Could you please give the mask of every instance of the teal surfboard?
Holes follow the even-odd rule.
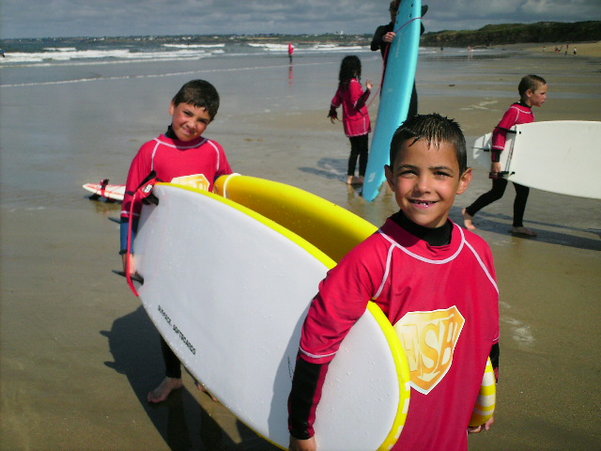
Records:
[[[363,190],[363,197],[369,201],[373,201],[377,196],[381,187],[385,180],[384,165],[389,164],[389,148],[391,139],[395,131],[407,118],[417,65],[421,23],[421,0],[403,0],[398,11],[394,29],[396,37],[390,46],[376,124],[370,151]]]

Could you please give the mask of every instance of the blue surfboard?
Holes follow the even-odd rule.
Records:
[[[392,137],[397,128],[406,120],[408,114],[417,65],[419,46],[421,22],[420,18],[422,9],[421,0],[402,0],[397,15],[394,28],[396,37],[390,46],[376,124],[369,155],[363,192],[363,197],[369,201],[373,201],[377,196],[381,187],[385,180],[384,165],[389,164],[389,148]]]

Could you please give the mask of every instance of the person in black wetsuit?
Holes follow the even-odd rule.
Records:
[[[389,5],[390,21],[388,24],[378,26],[373,36],[370,46],[371,50],[374,51],[380,50],[383,60],[385,71],[390,44],[392,43],[396,36],[394,29],[396,16],[401,2],[403,0],[392,0]],[[418,99],[415,82],[414,82],[408,114],[408,117],[412,117],[418,113]],[[422,6],[422,17],[426,13],[428,9],[427,5]],[[421,24],[421,35],[425,30],[423,24]]]

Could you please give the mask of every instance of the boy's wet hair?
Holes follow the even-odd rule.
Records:
[[[433,145],[437,145],[443,142],[447,142],[455,147],[460,173],[463,174],[467,169],[467,158],[465,138],[459,124],[452,119],[442,116],[436,113],[414,116],[406,120],[395,132],[392,139],[390,149],[390,166],[393,166],[395,160],[401,147],[405,141],[412,140],[411,144],[419,140],[425,140]]]
[[[207,111],[212,121],[217,113],[220,101],[218,93],[215,87],[207,81],[198,79],[199,80],[192,80],[183,85],[172,100],[173,104],[176,106],[182,103],[187,103],[199,108],[203,108]]]
[[[525,97],[524,96],[528,90],[534,91],[540,87],[547,84],[546,80],[542,77],[535,75],[530,74],[523,77],[520,82],[518,87],[518,91],[521,97]]]

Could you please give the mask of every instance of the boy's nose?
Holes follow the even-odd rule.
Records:
[[[421,193],[426,193],[430,191],[430,183],[431,181],[429,177],[425,176],[419,176],[417,180],[415,187],[415,189]]]

